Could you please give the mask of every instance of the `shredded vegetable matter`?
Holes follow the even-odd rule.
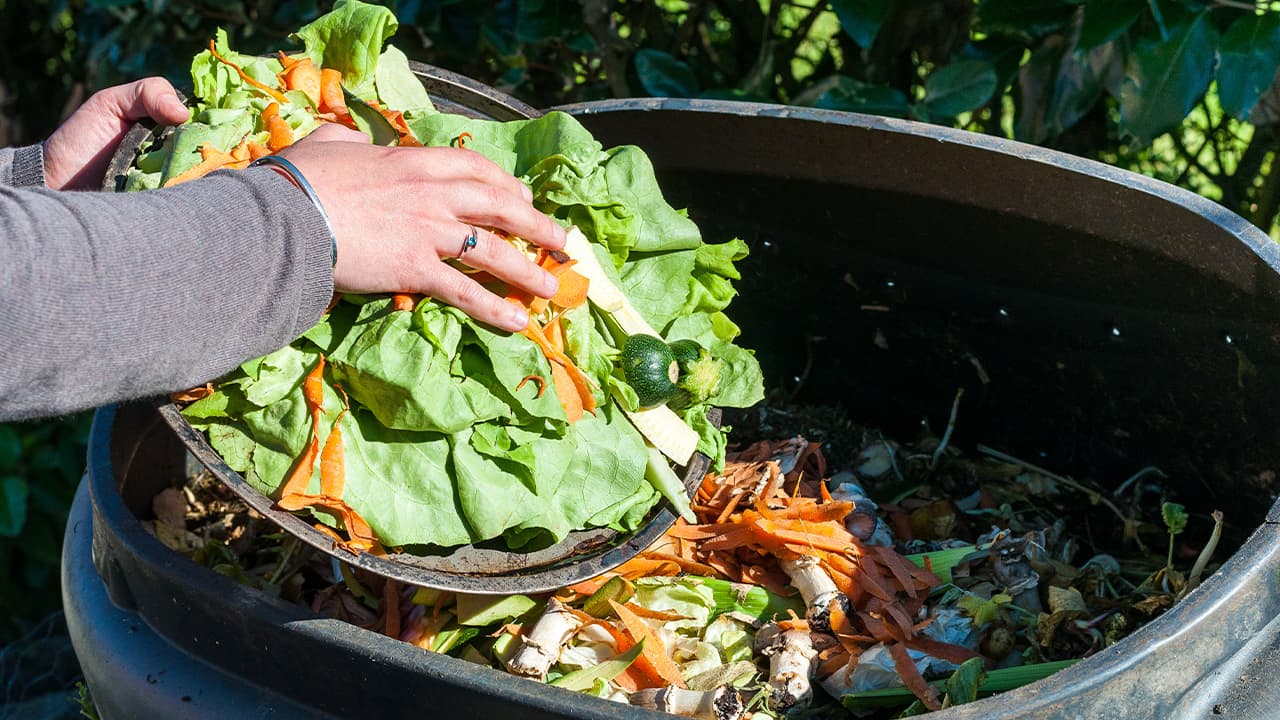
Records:
[[[549,251],[494,231],[560,281],[554,298],[537,298],[457,263],[471,278],[529,313],[528,327],[521,334],[500,333],[433,299],[415,295],[345,296],[291,346],[244,364],[183,409],[186,417],[248,482],[286,509],[309,512],[340,535],[349,551],[379,551],[381,547],[448,547],[497,539],[513,550],[547,546],[577,529],[607,527],[626,533],[642,526],[664,496],[683,508],[685,495],[651,466],[649,447],[658,448],[674,465],[685,465],[699,449],[718,466],[724,461],[725,434],[708,418],[711,407],[746,407],[763,397],[761,371],[752,353],[735,344],[737,329],[724,315],[745,247],[739,240],[708,245],[690,219],[663,200],[650,163],[637,147],[604,148],[574,119],[560,112],[521,122],[492,122],[437,111],[402,52],[386,44],[398,26],[390,9],[351,0],[340,0],[331,12],[296,31],[303,50],[261,57],[236,53],[221,30],[192,64],[193,116],[140,154],[125,183],[130,191],[172,186],[221,170],[245,168],[254,159],[286,149],[326,122],[360,129],[380,144],[464,147],[487,157],[531,187],[535,206],[568,228],[575,243],[569,252]],[[628,328],[642,325],[663,342],[693,341],[715,359],[714,393],[677,407],[639,408],[635,389],[616,365]],[[312,491],[317,461],[322,476],[341,483]],[[334,401],[341,388],[350,401]]]

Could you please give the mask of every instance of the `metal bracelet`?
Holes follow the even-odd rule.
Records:
[[[306,195],[318,210],[330,234],[331,244],[332,267],[336,267],[337,257],[337,248],[336,237],[327,214],[313,188],[299,169],[290,161],[282,157],[271,155],[266,155],[252,162],[249,167],[260,166],[273,166],[282,169]]]

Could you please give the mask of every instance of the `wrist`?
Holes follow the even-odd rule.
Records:
[[[330,244],[330,267],[334,268],[337,264],[337,243],[335,234],[327,213],[313,188],[299,169],[291,161],[279,156],[269,155],[257,159],[250,164],[251,167],[268,167],[287,178],[290,182],[307,196],[319,213],[329,234]]]

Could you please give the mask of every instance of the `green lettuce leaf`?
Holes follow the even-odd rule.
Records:
[[[384,44],[397,30],[398,22],[390,9],[353,0],[338,0],[331,11],[295,32],[294,37],[305,44],[307,56],[319,67],[336,69],[343,73],[343,86],[365,101],[376,99],[376,68]]]
[[[421,81],[413,74],[406,56],[397,48],[391,46],[386,49],[378,60],[375,72],[375,87],[378,98],[384,107],[392,108],[406,113],[419,114],[433,111],[434,107]]]

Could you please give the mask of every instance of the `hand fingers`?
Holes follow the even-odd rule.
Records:
[[[448,190],[446,202],[457,218],[463,222],[498,229],[550,249],[560,249],[564,246],[566,231],[556,222],[533,207],[530,203],[503,186],[472,181],[453,184]]]
[[[160,77],[150,77],[129,84],[102,91],[108,111],[114,111],[115,116],[129,120],[136,120],[150,118],[160,123],[173,125],[185,122],[189,116],[189,110],[178,97],[176,92],[168,80]]]
[[[424,284],[418,290],[450,305],[457,307],[475,320],[514,332],[519,332],[527,326],[529,319],[527,310],[501,298],[486,289],[465,274],[442,262],[424,277]]]
[[[481,226],[497,228],[549,249],[559,249],[563,247],[566,235],[563,228],[531,205],[532,193],[525,184],[480,154],[469,150],[434,148],[419,156],[437,178],[453,180],[444,200],[460,221]]]
[[[318,127],[299,142],[354,142],[367,144],[371,142],[369,136],[359,131],[337,123],[325,122]]]
[[[455,257],[469,267],[487,271],[496,277],[524,291],[548,298],[554,295],[558,287],[558,282],[555,277],[532,262],[521,252],[497,235],[482,229],[474,229],[477,237],[473,245],[466,241],[473,230],[471,226],[461,226],[457,248],[451,256],[447,247],[442,250],[442,256]]]

